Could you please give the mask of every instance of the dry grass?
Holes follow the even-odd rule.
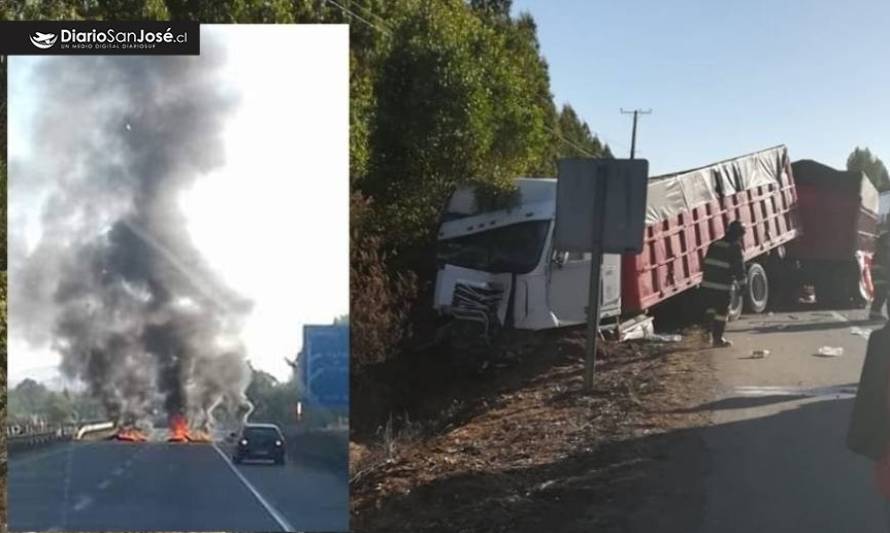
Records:
[[[653,437],[674,428],[703,423],[673,411],[695,403],[709,386],[706,360],[697,351],[699,339],[695,336],[680,344],[627,343],[605,345],[592,394],[582,391],[584,335],[576,331],[524,345],[518,351],[519,364],[488,376],[450,412],[442,408],[440,418],[402,424],[398,430],[389,422],[375,441],[351,444],[353,528],[358,531],[536,531],[542,528],[569,530],[616,525],[616,491],[634,491],[637,483],[621,476],[643,475],[656,451]]]

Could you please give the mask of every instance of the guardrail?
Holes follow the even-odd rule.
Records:
[[[105,431],[113,429],[116,425],[112,422],[102,422],[98,423],[90,424],[80,427],[75,435],[75,440],[81,440],[85,434],[101,431]]]
[[[42,424],[27,426],[13,424],[5,428],[7,439],[7,448],[9,452],[19,451],[55,443],[81,439],[89,433],[113,429],[115,425],[113,422],[103,421],[80,424],[69,424],[53,426]]]

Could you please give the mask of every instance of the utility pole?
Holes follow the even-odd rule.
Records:
[[[651,109],[645,110],[636,109],[632,111],[626,111],[622,108],[620,110],[622,114],[633,114],[632,138],[630,154],[630,159],[635,159],[635,147],[637,127],[638,115],[642,114],[644,115],[653,113]]]

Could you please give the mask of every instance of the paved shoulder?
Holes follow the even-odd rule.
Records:
[[[705,481],[706,499],[700,533],[722,532],[853,531],[866,533],[886,531],[881,504],[872,485],[870,464],[846,450],[845,436],[866,345],[867,325],[861,312],[822,311],[753,316],[733,324],[729,334],[736,345],[731,349],[711,352],[720,386],[714,400],[701,408],[711,411],[713,424],[701,431],[710,466]],[[831,357],[819,353],[822,348],[840,348],[843,355]],[[754,350],[769,350],[768,357],[760,359],[753,355]]]

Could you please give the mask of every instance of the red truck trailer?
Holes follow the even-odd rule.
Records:
[[[798,195],[798,206],[802,235],[789,245],[789,258],[798,262],[801,283],[814,286],[817,300],[833,305],[861,304],[871,299],[872,289],[869,266],[873,253],[878,226],[880,197],[878,191],[863,173],[837,170],[812,160],[801,160],[791,164]]]
[[[747,262],[748,278],[744,299],[751,311],[760,312],[766,308],[769,292],[769,271],[779,272],[776,266],[785,254],[784,245],[794,240],[800,233],[797,212],[797,194],[786,147],[779,146],[684,172],[651,178],[648,190],[648,206],[643,251],[637,255],[624,255],[622,263],[622,306],[625,313],[633,314],[643,311],[677,294],[698,286],[702,279],[702,262],[710,244],[724,235],[726,226],[733,220],[740,220],[748,230],[744,242],[744,256]],[[737,298],[734,313],[740,312]]]

